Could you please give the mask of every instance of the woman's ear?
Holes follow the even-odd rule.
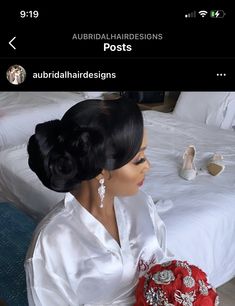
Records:
[[[107,178],[105,176],[105,172],[107,171],[103,170],[101,170],[103,171],[94,178],[99,181],[99,180],[105,178],[103,179]]]
[[[111,177],[111,172],[107,170],[102,170],[102,172],[94,178],[97,179],[99,182],[99,180],[104,178],[105,180],[109,180]]]

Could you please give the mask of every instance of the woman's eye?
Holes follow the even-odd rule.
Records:
[[[133,163],[136,165],[138,165],[146,161],[146,158],[142,158],[137,161]]]

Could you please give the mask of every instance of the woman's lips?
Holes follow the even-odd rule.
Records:
[[[137,184],[138,186],[142,186],[144,182],[144,178],[142,181]]]

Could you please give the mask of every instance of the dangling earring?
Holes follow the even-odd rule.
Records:
[[[98,193],[100,198],[100,203],[99,207],[102,208],[103,208],[103,202],[105,195],[105,188],[106,188],[104,184],[104,180],[103,178],[99,180],[100,186],[98,189]]]

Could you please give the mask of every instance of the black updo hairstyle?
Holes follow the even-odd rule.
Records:
[[[115,100],[86,100],[78,103],[69,109],[64,115],[61,120],[48,121],[37,125],[35,129],[35,134],[30,137],[27,148],[29,156],[28,163],[30,168],[34,171],[45,186],[57,192],[65,192],[72,191],[82,180],[89,180],[101,173],[103,169],[110,170],[118,169],[128,163],[139,151],[143,137],[143,119],[142,114],[136,103],[125,98]]]

